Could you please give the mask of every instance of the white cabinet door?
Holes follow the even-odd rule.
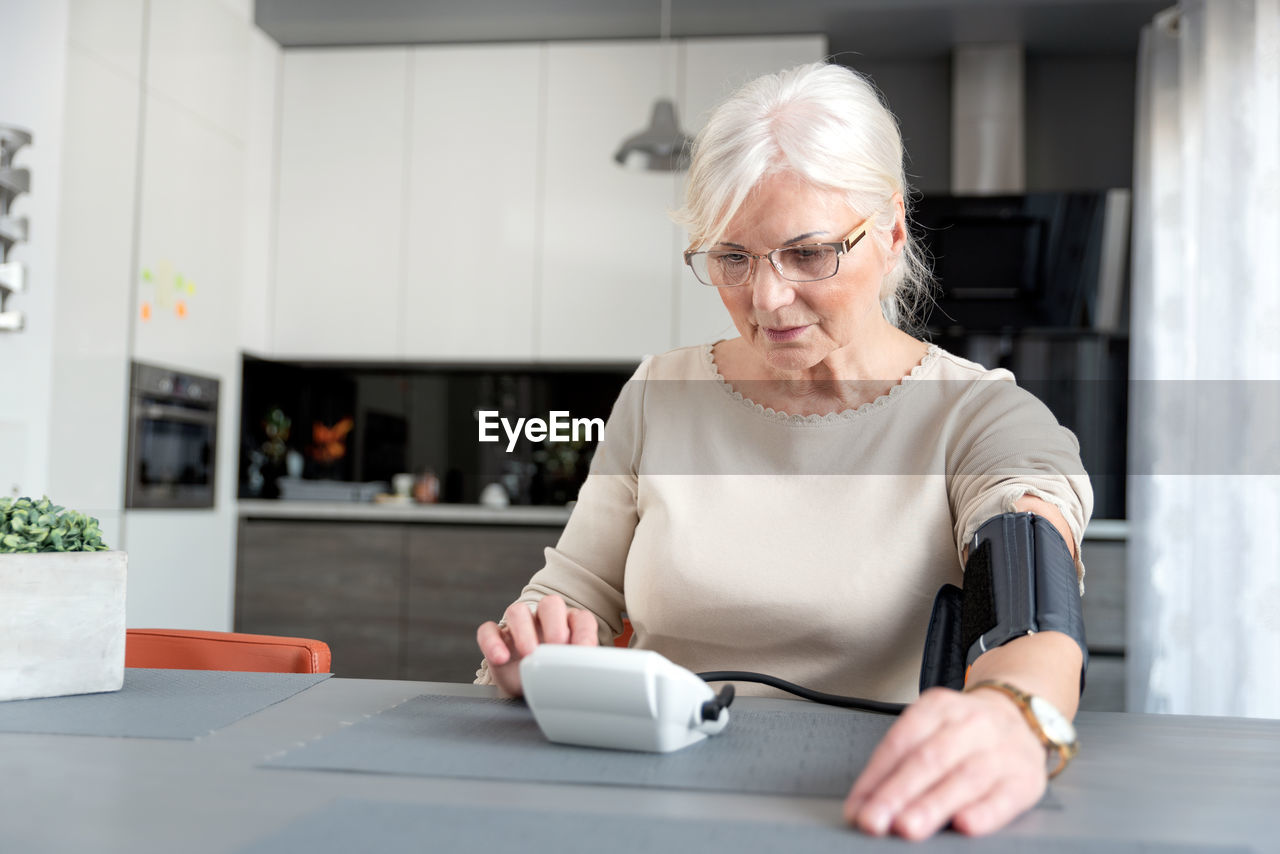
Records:
[[[276,219],[276,200],[277,144],[279,124],[279,90],[282,50],[274,40],[255,29],[250,34],[249,65],[247,73],[245,148],[245,207],[242,226],[245,264],[240,297],[240,315],[239,344],[243,350],[262,355],[271,353],[271,318],[274,240]]]
[[[275,355],[329,358],[396,357],[401,353],[400,324],[404,278],[403,239],[407,194],[404,182],[408,63],[407,48],[286,50],[283,63],[275,289],[272,344]]]
[[[136,312],[133,348],[136,358],[226,377],[235,370],[239,322],[239,304],[244,272],[245,153],[249,27],[219,0],[176,0],[172,3],[151,4],[146,30],[146,87],[138,227],[138,254],[134,285]]]
[[[682,116],[687,133],[694,134],[704,125],[710,110],[741,85],[760,75],[823,59],[827,52],[826,39],[822,36],[779,37],[687,40],[682,45],[685,72],[683,93],[686,110]],[[736,337],[737,333],[716,289],[699,284],[682,263],[675,301],[676,346],[705,343],[719,339]]]
[[[223,376],[234,369],[238,340],[239,298],[243,273],[244,145],[214,129],[187,110],[153,94],[146,102],[138,242],[138,268],[134,287],[137,312],[133,349],[136,359]]]
[[[245,98],[249,52],[249,26],[222,0],[167,0],[148,4],[147,43],[147,83],[149,90],[192,112],[232,138],[242,141],[245,129]]]
[[[128,55],[121,51],[113,64],[73,41],[68,48],[58,232],[58,275],[51,393],[49,493],[60,502],[96,516],[113,511],[118,517],[122,504],[130,323],[138,134],[140,40],[135,40],[130,75]],[[133,23],[141,34],[141,6]]]
[[[676,179],[669,173],[630,172],[612,160],[621,141],[647,126],[653,102],[662,94],[664,80],[674,81],[674,52],[654,43],[606,43],[554,44],[547,48],[546,118],[540,283],[536,314],[536,355],[543,360],[635,360],[644,355],[671,347],[675,228],[668,218]]]
[[[537,204],[541,76],[546,47],[536,45],[426,47],[413,51],[409,143],[409,200],[406,254],[407,280],[402,313],[403,356],[412,359],[533,359],[534,295],[540,227]]]

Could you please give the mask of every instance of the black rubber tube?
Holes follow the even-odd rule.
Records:
[[[806,688],[769,675],[739,671],[713,671],[696,674],[706,682],[718,682],[723,681],[760,683],[773,687],[817,703],[884,714],[898,715],[906,708],[906,704],[893,703],[829,694]]]

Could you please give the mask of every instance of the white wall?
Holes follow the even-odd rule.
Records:
[[[71,0],[66,62],[62,180],[58,214],[58,309],[55,320],[47,493],[60,503],[99,518],[107,544],[121,549],[126,402],[130,340],[130,295],[136,217],[136,186],[142,64],[143,0]]]
[[[0,21],[7,47],[0,55],[0,120],[33,129],[37,144],[18,161],[33,168],[34,191],[17,211],[32,218],[32,243],[23,250],[34,292],[14,298],[11,305],[28,313],[28,332],[0,338],[0,364],[17,366],[19,394],[0,393],[0,491],[49,496],[100,518],[108,544],[130,552],[127,624],[220,630],[232,626],[240,347],[257,344],[253,319],[264,304],[271,249],[278,46],[255,29],[249,0],[2,0]],[[216,376],[221,384],[216,506],[213,510],[151,511],[123,509],[128,377],[131,358]],[[156,298],[157,288],[139,275],[164,264],[196,282],[184,317],[156,305],[148,322],[141,319],[140,304]]]
[[[241,346],[260,347],[270,262],[279,48],[251,25],[249,3],[220,0],[151,0],[148,11],[136,268],[132,279],[134,315],[130,355],[134,359],[217,377],[220,389],[215,505],[212,510],[127,510],[124,544],[130,555],[129,625],[230,630],[233,620]],[[161,287],[138,275],[143,270],[192,282],[195,290],[184,295],[185,314],[159,302]],[[144,321],[136,307],[148,299],[157,300],[151,319]]]
[[[20,151],[13,164],[32,170],[31,192],[18,197],[10,213],[30,219],[29,242],[14,247],[9,259],[27,264],[28,292],[10,298],[6,308],[26,314],[26,330],[20,333],[0,333],[0,361],[9,377],[0,396],[0,494],[40,494],[47,484],[56,283],[58,274],[57,219],[63,127],[62,112],[66,60],[68,0],[5,0],[0,5],[0,28],[4,44],[0,54],[0,123],[18,125],[33,132],[34,143]]]

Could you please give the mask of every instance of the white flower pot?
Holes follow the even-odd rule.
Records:
[[[120,690],[123,684],[125,649],[125,605],[127,554],[120,551],[96,552],[54,552],[0,555],[0,701]]]

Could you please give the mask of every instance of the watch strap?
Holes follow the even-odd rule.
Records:
[[[1031,705],[1032,695],[1009,683],[998,680],[984,680],[965,687],[964,694],[981,689],[989,689],[998,691],[1009,697],[1020,709],[1026,722],[1050,755],[1056,758],[1055,767],[1048,771],[1049,778],[1057,777],[1078,751],[1078,741],[1067,744],[1061,744],[1051,739],[1036,716]]]

